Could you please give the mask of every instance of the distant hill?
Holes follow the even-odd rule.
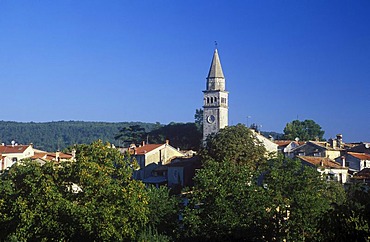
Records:
[[[19,144],[26,144],[33,143],[35,148],[47,151],[54,151],[63,149],[74,144],[89,143],[99,139],[118,145],[120,144],[114,138],[121,128],[130,126],[131,125],[139,125],[144,128],[148,132],[154,129],[159,124],[136,122],[119,122],[115,123],[105,122],[66,121],[46,122],[39,123],[33,122],[24,122],[0,121],[0,143],[10,144],[12,140],[13,140]]]
[[[47,151],[51,151],[62,150],[75,144],[87,144],[99,139],[105,142],[109,142],[118,146],[123,144],[114,138],[119,132],[120,129],[134,125],[139,125],[145,129],[151,143],[164,143],[165,139],[169,139],[171,144],[176,148],[197,150],[200,145],[202,134],[197,128],[195,123],[171,123],[167,125],[161,125],[157,123],[131,122],[96,122],[74,121],[36,122],[26,122],[0,121],[0,143],[10,144],[12,140],[19,144],[26,144],[33,143],[35,148]],[[275,139],[280,139],[283,135],[275,132],[265,132],[261,132],[266,138],[270,135]]]
[[[279,133],[271,131],[272,132],[265,131],[261,131],[261,133],[264,137],[269,138],[270,136],[275,140],[279,140],[283,139],[283,134],[281,133]]]

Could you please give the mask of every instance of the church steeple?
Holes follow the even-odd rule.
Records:
[[[208,74],[206,90],[217,90],[224,91],[225,89],[225,80],[221,65],[220,59],[218,54],[217,47],[214,52],[212,61],[210,69]]]
[[[216,46],[213,56],[207,79],[206,86],[206,90],[202,92],[204,93],[203,118],[203,140],[205,140],[209,134],[216,133],[221,129],[228,125],[228,93],[225,89],[225,78],[222,69],[220,60]]]

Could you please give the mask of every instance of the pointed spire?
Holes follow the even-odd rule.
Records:
[[[210,69],[208,75],[207,79],[210,78],[224,78],[224,77],[220,61],[217,49],[217,47],[214,52],[214,53]]]

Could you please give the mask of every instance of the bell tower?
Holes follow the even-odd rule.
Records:
[[[203,116],[203,141],[205,141],[208,135],[213,133],[217,133],[221,129],[228,125],[228,93],[225,89],[225,80],[222,69],[221,64],[219,57],[217,47],[214,52],[213,57],[208,75],[206,85],[206,90],[202,92],[204,93]]]

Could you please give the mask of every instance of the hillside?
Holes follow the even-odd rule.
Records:
[[[103,122],[68,121],[44,122],[40,123],[32,122],[26,122],[0,121],[0,143],[10,144],[12,140],[13,140],[19,144],[26,144],[33,143],[35,148],[50,151],[61,150],[73,144],[90,143],[99,139],[118,145],[118,141],[113,138],[119,131],[119,129],[133,125],[139,125],[145,128],[147,132],[151,131],[154,127],[158,127],[158,124],[135,122],[119,122],[115,123]]]

